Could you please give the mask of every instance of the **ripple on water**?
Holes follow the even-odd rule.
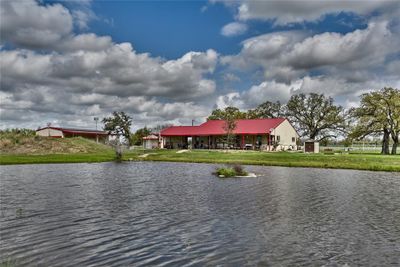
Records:
[[[238,266],[349,265],[400,266],[400,178],[398,174],[347,170],[334,170],[249,166],[248,170],[260,175],[256,178],[230,179],[219,179],[210,174],[215,170],[215,165],[202,164],[137,162],[133,163],[68,164],[11,166],[0,166],[1,176],[0,252],[1,258],[15,260],[19,265],[72,266],[186,266],[219,265]]]

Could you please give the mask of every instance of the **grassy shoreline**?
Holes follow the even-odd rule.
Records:
[[[124,152],[123,161],[154,161],[177,162],[206,163],[256,165],[294,167],[327,168],[336,169],[350,169],[376,171],[381,171],[400,172],[400,155],[391,155],[369,154],[364,153],[360,154],[312,154],[281,152],[272,152],[236,151],[230,152],[201,150],[191,151],[184,153],[176,153],[178,150],[153,150],[149,151],[141,150],[132,150]],[[0,165],[21,164],[56,163],[76,163],[105,162],[114,160],[114,152],[110,149],[100,151],[96,153],[56,154],[39,155],[15,154],[0,154]]]

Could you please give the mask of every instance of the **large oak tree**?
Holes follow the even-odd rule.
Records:
[[[337,137],[338,133],[343,132],[346,127],[343,107],[335,105],[332,97],[326,97],[322,94],[311,93],[308,95],[302,94],[294,95],[291,97],[286,106],[286,115],[293,124],[294,126],[302,136],[317,140],[322,140],[331,137]]]
[[[257,108],[249,110],[246,117],[250,119],[261,118],[274,118],[283,117],[285,116],[284,105],[282,105],[279,101],[275,102],[266,101],[258,106]]]
[[[361,139],[368,135],[380,135],[383,137],[382,142],[382,147],[381,154],[389,154],[389,147],[390,135],[393,141],[393,144],[391,153],[396,155],[399,141],[400,129],[400,89],[384,88],[378,91],[375,91],[361,95],[361,101],[360,106],[349,111],[356,120],[356,124],[351,134],[355,138]]]

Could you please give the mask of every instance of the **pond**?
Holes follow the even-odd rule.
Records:
[[[19,266],[191,266],[290,266],[299,265],[398,266],[400,262],[400,175],[397,173],[320,169],[246,166],[247,170],[259,174],[257,178],[220,179],[212,175],[217,165],[206,164],[142,162],[121,163],[29,165],[0,166],[1,181],[0,239],[0,254],[2,261],[10,261]]]

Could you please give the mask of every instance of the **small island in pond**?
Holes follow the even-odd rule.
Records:
[[[218,177],[223,178],[228,178],[232,177],[236,178],[245,177],[258,177],[253,173],[249,173],[243,169],[244,168],[240,165],[236,164],[234,165],[230,167],[230,166],[218,168],[215,173]]]

